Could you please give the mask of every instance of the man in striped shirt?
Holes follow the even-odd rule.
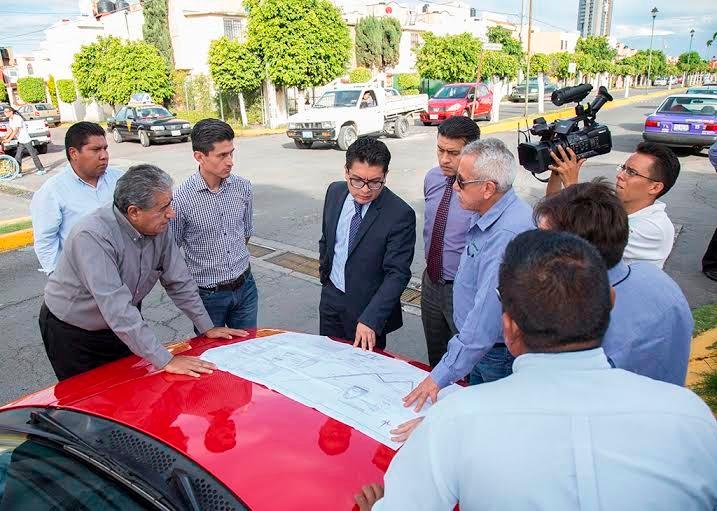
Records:
[[[252,214],[252,190],[250,181],[232,173],[234,150],[234,132],[228,124],[216,119],[204,119],[195,125],[191,133],[193,154],[200,168],[174,191],[173,205],[177,216],[170,224],[178,246],[184,249],[186,263],[192,276],[198,284],[200,296],[215,326],[226,326],[239,329],[255,328],[257,323],[258,295],[256,286],[250,270],[247,243],[253,231]]]

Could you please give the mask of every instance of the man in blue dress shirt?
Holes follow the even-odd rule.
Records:
[[[35,251],[41,266],[41,270],[48,274],[54,270],[70,230],[81,217],[110,202],[111,202],[117,181],[123,172],[108,166],[109,158],[104,129],[97,124],[89,122],[79,122],[70,127],[65,136],[65,147],[68,163],[61,172],[47,180],[38,191],[34,193],[30,208],[32,219]]]
[[[572,511],[576,510],[649,511],[692,511],[717,509],[717,422],[705,403],[687,389],[610,367],[600,340],[608,328],[612,296],[606,266],[596,248],[571,233],[534,230],[517,236],[508,246],[500,271],[500,284],[492,293],[502,299],[504,340],[515,357],[514,374],[497,382],[473,386],[451,394],[431,408],[426,418],[394,458],[384,478],[386,492],[376,481],[355,497],[361,510],[452,510],[457,503],[463,509]]]
[[[534,227],[531,207],[516,195],[512,187],[517,171],[515,158],[503,142],[497,139],[476,140],[464,148],[454,188],[462,208],[475,212],[472,218],[454,284],[453,296],[454,320],[459,333],[450,339],[447,352],[425,380],[403,399],[406,407],[416,403],[415,410],[420,410],[429,396],[434,403],[440,389],[466,376],[476,367],[471,377],[471,384],[499,379],[510,374],[513,358],[505,346],[500,318],[500,304],[495,294],[498,278],[498,271],[505,248],[515,236]]]
[[[688,302],[678,285],[663,271],[653,264],[645,262],[626,264],[623,260],[623,252],[629,240],[629,222],[625,208],[612,187],[602,180],[576,184],[545,198],[535,207],[535,218],[540,228],[571,232],[589,241],[599,250],[608,268],[608,277],[617,297],[612,311],[610,325],[603,339],[603,349],[616,367],[673,384],[684,385],[689,358],[694,321]]]

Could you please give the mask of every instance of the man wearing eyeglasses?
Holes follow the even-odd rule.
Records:
[[[372,138],[360,138],[349,147],[346,154],[345,180],[332,183],[327,190],[323,211],[322,234],[319,244],[322,291],[319,309],[320,317],[320,334],[352,341],[364,350],[383,349],[386,345],[386,335],[402,326],[400,297],[410,280],[416,233],[415,213],[412,208],[385,186],[391,155],[384,143]]]
[[[665,210],[666,206],[664,202],[657,200],[670,190],[677,180],[680,170],[680,163],[673,151],[665,146],[649,142],[641,142],[625,162],[617,167],[616,192],[628,214],[630,232],[628,244],[624,253],[625,263],[644,261],[652,263],[662,268],[672,249],[675,232],[674,227]],[[552,172],[545,195],[551,195],[570,185],[578,182],[579,171],[585,160],[578,160],[574,152],[569,148],[565,151],[562,147],[558,147],[559,154],[551,153],[554,164],[548,167]]]

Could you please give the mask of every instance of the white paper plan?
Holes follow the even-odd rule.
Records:
[[[358,430],[389,447],[396,449],[402,444],[391,441],[389,431],[406,421],[424,414],[431,405],[427,402],[419,413],[403,406],[402,399],[429,374],[403,361],[355,348],[348,344],[336,342],[326,337],[296,333],[282,333],[206,350],[200,358],[215,363],[219,369],[263,385],[307,406],[311,407]],[[452,384],[440,392],[439,398],[461,387]]]

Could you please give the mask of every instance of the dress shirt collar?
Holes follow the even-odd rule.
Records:
[[[113,204],[112,208],[115,216],[121,229],[127,232],[127,233],[134,242],[136,242],[144,238],[145,236],[137,231],[134,227],[124,215]]]
[[[516,195],[512,187],[484,214],[475,213],[471,219],[470,228],[472,228],[477,225],[480,230],[484,231],[490,228],[502,215],[505,211],[516,199]]]
[[[190,177],[190,181],[192,185],[195,192],[206,190],[215,193],[208,186],[205,180],[202,176],[199,170]],[[226,178],[221,180],[219,187],[219,191],[223,191],[230,183],[230,178]]]
[[[539,370],[549,372],[565,370],[593,370],[610,369],[611,367],[602,347],[586,350],[569,352],[551,353],[527,353],[517,357],[513,364],[513,372],[517,373],[528,370]]]
[[[608,276],[610,285],[614,287],[627,279],[631,271],[629,266],[622,260],[617,264],[608,270]]]

